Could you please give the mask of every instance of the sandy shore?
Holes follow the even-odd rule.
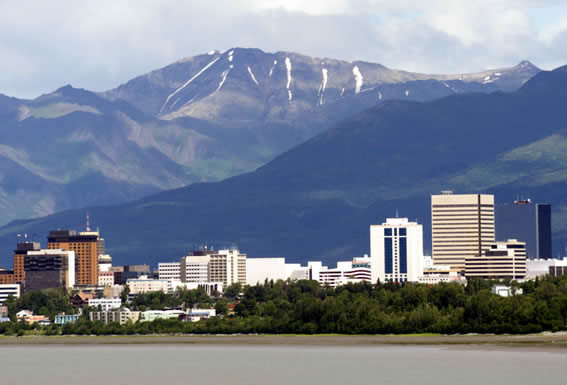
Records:
[[[528,335],[453,335],[449,336],[425,335],[317,335],[311,336],[305,335],[162,335],[140,336],[38,336],[12,337],[0,337],[0,346],[12,345],[89,345],[112,344],[168,344],[225,345],[260,346],[270,345],[283,346],[364,346],[395,345],[437,346],[441,345],[454,348],[505,349],[513,348],[528,349],[536,351],[559,351],[567,353],[567,333],[544,333]]]

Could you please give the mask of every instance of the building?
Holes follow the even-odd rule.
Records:
[[[551,275],[555,277],[558,276],[567,274],[567,257],[562,259],[527,259],[527,279],[533,279],[539,276]]]
[[[102,287],[109,286],[113,286],[114,284],[114,273],[109,271],[99,271],[99,275],[98,286],[104,286]]]
[[[40,324],[47,320],[48,321],[49,321],[47,317],[43,315],[34,315],[32,311],[26,310],[20,310],[16,315],[16,319],[19,321],[23,321],[31,325],[35,323],[40,323]]]
[[[426,257],[423,273],[418,279],[419,283],[430,285],[438,284],[444,282],[460,281],[462,277],[459,273],[451,269],[451,266],[435,265],[428,264],[428,260]]]
[[[146,276],[140,276],[139,278],[129,279],[126,283],[128,286],[130,295],[135,295],[142,294],[148,292],[161,291],[167,294],[171,285],[170,281],[157,280],[151,279]]]
[[[181,281],[181,262],[164,262],[162,263],[158,263],[158,280],[176,280]]]
[[[49,232],[47,249],[58,249],[74,251],[75,255],[75,285],[89,285],[93,286],[98,284],[98,270],[99,232],[78,232],[70,230],[58,230]]]
[[[388,281],[397,282],[417,282],[423,270],[423,232],[422,225],[415,222],[409,222],[407,218],[389,218],[382,225],[370,225],[370,260],[373,284],[379,280],[382,282]]]
[[[491,289],[491,293],[504,297],[509,297],[515,295],[522,295],[524,291],[520,288],[515,289],[509,286],[501,285],[494,285]]]
[[[462,271],[465,267],[465,261],[466,257],[480,256],[485,248],[495,241],[494,206],[494,196],[486,194],[454,194],[448,190],[439,195],[432,195],[431,199],[432,239],[432,256],[434,265],[449,265],[454,271]]]
[[[216,316],[216,310],[214,309],[189,309],[186,314],[181,316],[180,319],[187,322],[189,321],[192,322],[197,322],[201,320],[208,319]]]
[[[140,318],[140,311],[132,311],[126,308],[122,308],[106,312],[102,311],[93,311],[89,312],[89,317],[90,321],[100,321],[105,324],[111,323],[116,322],[114,323],[125,324],[129,322],[137,322]]]
[[[45,250],[28,251],[24,258],[25,291],[36,290],[40,290],[52,288],[72,288],[75,283],[75,252],[58,249],[43,249]]]
[[[349,283],[372,282],[372,276],[370,264],[370,258],[366,257],[364,258],[356,258],[351,261],[347,261],[337,262],[337,267],[332,269],[326,267],[313,262],[310,264],[310,278],[316,280],[322,285],[333,287],[335,287]]]
[[[246,281],[248,285],[263,284],[266,280],[270,281],[285,280],[290,279],[294,272],[301,269],[301,265],[296,263],[286,263],[285,258],[279,258],[276,257],[272,258],[246,258]]]
[[[123,305],[120,298],[96,298],[94,299],[88,299],[88,306],[94,308],[100,309],[102,311],[110,311],[110,310],[119,308]]]
[[[495,279],[524,279],[527,275],[526,254],[525,243],[513,239],[503,242],[497,242],[487,245],[487,249],[483,250],[482,256],[473,256],[465,258],[465,278],[472,278]]]
[[[547,259],[552,258],[552,240],[551,217],[551,204],[532,203],[531,200],[517,200],[512,204],[496,205],[495,212],[496,234],[496,239],[519,239],[526,242],[526,250],[528,258],[533,259]]]
[[[99,254],[98,257],[98,267],[99,273],[102,272],[109,272],[111,267],[112,267],[112,258],[110,255],[106,254]]]
[[[58,325],[64,325],[68,323],[75,323],[79,320],[80,314],[70,314],[60,313],[55,316],[54,323]]]
[[[0,284],[0,304],[3,304],[10,295],[11,295],[15,298],[19,298],[21,293],[21,285],[19,284]]]
[[[157,319],[179,319],[187,313],[180,310],[149,310],[141,313],[140,321],[151,322]]]
[[[181,258],[180,263],[180,275],[181,281],[187,283],[191,282],[195,283],[204,282],[221,282],[225,287],[238,282],[244,284],[246,283],[246,254],[242,254],[236,249],[225,249],[220,251],[210,250],[206,250],[194,251],[188,256]]]
[[[14,249],[13,264],[13,270],[6,270],[0,269],[0,284],[4,284],[23,283],[25,278],[24,267],[24,257],[28,251],[35,251],[40,249],[40,244],[37,242],[19,242],[15,251]]]
[[[114,282],[121,285],[125,284],[128,280],[133,279],[137,279],[142,276],[146,276],[146,277],[150,275],[150,269],[149,265],[137,265],[113,266],[108,270],[114,273]]]

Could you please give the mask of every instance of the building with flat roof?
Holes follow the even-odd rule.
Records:
[[[454,271],[462,271],[465,267],[465,261],[466,257],[480,256],[485,248],[495,241],[494,196],[487,194],[454,194],[450,191],[445,191],[441,195],[431,195],[432,243],[432,256],[434,265],[449,265]]]
[[[181,281],[181,262],[162,262],[158,264],[158,280],[177,280]]]
[[[547,259],[552,258],[552,239],[551,216],[551,205],[539,203],[532,203],[531,200],[517,200],[512,204],[506,204],[496,205],[495,209],[496,239],[518,239],[526,242],[526,250],[528,258],[533,259]]]
[[[407,218],[389,218],[382,225],[370,225],[370,263],[372,275],[372,283],[389,281],[394,282],[417,282],[418,278],[422,273],[423,269],[423,232],[422,225],[415,222],[409,222]]]
[[[0,305],[1,303],[2,305],[11,294],[14,298],[19,298],[21,293],[21,284],[17,283],[13,283],[11,284],[0,284]]]
[[[95,298],[93,299],[88,299],[88,306],[94,308],[100,308],[100,310],[105,311],[110,311],[110,310],[119,308],[122,306],[122,302],[120,298]]]
[[[527,275],[526,255],[525,244],[514,239],[511,239],[504,242],[495,242],[488,245],[481,256],[475,256],[467,257],[465,261],[465,278],[471,278],[496,279],[524,279]]]
[[[129,322],[137,322],[140,318],[141,312],[137,311],[133,311],[127,308],[122,308],[109,311],[93,311],[89,312],[89,321],[100,321],[105,324],[111,323],[115,322],[121,324],[125,324]]]
[[[24,258],[24,265],[25,283],[24,287],[25,291],[36,290],[40,290],[52,288],[72,288],[75,284],[75,252],[58,249],[43,249],[45,250],[28,251]]]
[[[49,232],[47,249],[59,249],[71,251],[75,252],[75,270],[76,268],[75,281],[75,285],[89,285],[94,286],[98,284],[98,270],[99,232],[78,232],[71,230],[58,230]]]

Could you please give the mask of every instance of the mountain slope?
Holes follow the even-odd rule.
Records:
[[[565,99],[567,95],[567,67],[538,74],[516,93],[457,95],[426,103],[397,101],[385,102],[340,124],[282,155],[254,172],[215,183],[198,183],[191,186],[162,193],[123,206],[89,209],[92,221],[102,228],[110,250],[119,264],[143,260],[151,263],[180,256],[190,248],[205,244],[221,247],[235,243],[252,256],[280,254],[296,261],[314,258],[332,259],[368,252],[368,225],[381,221],[397,212],[425,224],[426,238],[429,232],[429,195],[447,189],[463,192],[485,191],[497,194],[497,201],[507,201],[520,192],[540,201],[548,200],[554,205],[555,245],[561,247],[566,238],[567,198],[561,193],[567,186],[565,179],[567,163],[561,151],[567,144]],[[65,226],[81,227],[85,211],[74,210],[31,221],[20,221],[0,229],[0,244],[7,250],[13,246],[14,232],[46,234],[49,229]]]
[[[32,100],[22,100],[0,95],[0,218],[0,226],[15,218],[40,216],[71,208],[91,205],[114,204],[136,199],[148,194],[201,181],[216,181],[252,170],[346,118],[378,103],[393,99],[427,101],[456,93],[504,91],[515,90],[540,70],[528,62],[509,68],[464,75],[427,75],[389,69],[379,64],[315,58],[288,52],[266,53],[256,49],[235,48],[222,53],[214,51],[186,59],[134,79],[116,89],[99,94],[67,86]]]

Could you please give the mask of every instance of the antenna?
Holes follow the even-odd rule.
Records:
[[[396,218],[399,218],[399,215],[397,207],[396,210]]]
[[[91,232],[90,223],[90,217],[88,211],[86,213],[86,232]]]

